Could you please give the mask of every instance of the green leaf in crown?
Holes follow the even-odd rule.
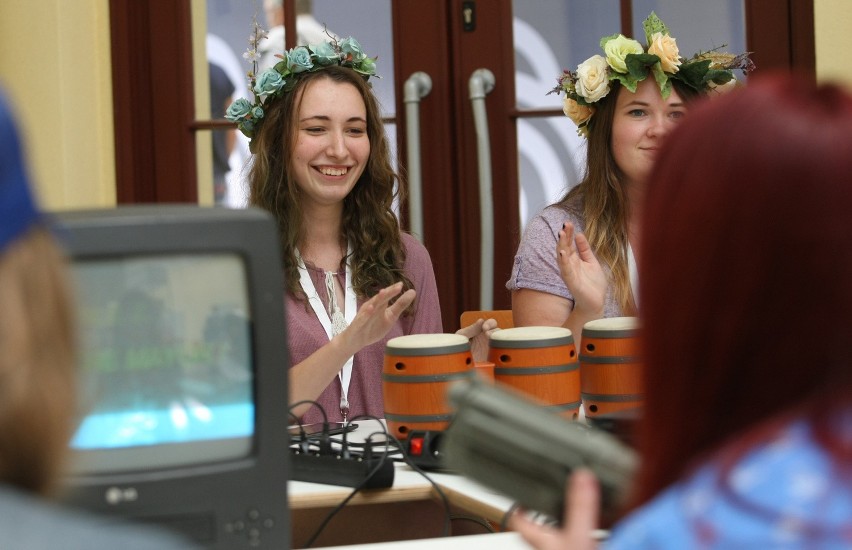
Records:
[[[643,21],[643,28],[645,35],[646,43],[649,44],[652,42],[652,36],[656,33],[661,33],[665,35],[670,35],[669,29],[657,15],[652,11],[650,15]]]

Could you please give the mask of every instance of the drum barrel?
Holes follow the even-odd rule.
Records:
[[[644,402],[644,395],[637,320],[632,317],[617,317],[591,321],[584,326],[583,330],[579,360],[580,364],[581,392],[585,413],[588,417],[641,407]]]
[[[389,433],[398,438],[405,438],[411,430],[445,430],[452,418],[452,409],[446,398],[447,391],[454,382],[472,377],[474,373],[474,364],[468,339],[457,334],[420,334],[397,337],[388,341],[385,352],[382,377],[382,386],[385,417]]]
[[[577,418],[580,404],[580,373],[573,337],[568,329],[557,327],[516,327],[497,331],[491,335],[489,350],[489,361],[494,363],[494,380],[512,387],[540,401],[545,407],[570,418]]]

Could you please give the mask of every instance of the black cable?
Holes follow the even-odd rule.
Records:
[[[451,511],[449,501],[446,495],[437,483],[423,471],[420,467],[416,465],[406,453],[402,444],[393,434],[387,434],[402,450],[403,461],[430,483],[443,502],[445,510],[445,516],[444,527],[442,536],[449,536],[451,532]]]
[[[305,545],[306,549],[312,545],[335,515],[378,473],[392,454],[400,454],[401,460],[430,483],[442,502],[445,510],[444,528],[442,536],[450,536],[452,520],[465,520],[477,523],[494,533],[494,527],[476,518],[452,514],[448,498],[439,485],[425,472],[410,459],[403,444],[394,436],[389,433],[380,418],[370,415],[360,415],[353,418],[352,422],[361,419],[375,420],[382,426],[382,430],[368,434],[364,443],[349,442],[345,430],[340,438],[331,438],[325,430],[319,441],[319,454],[322,455],[325,448],[330,454],[331,442],[341,445],[341,459],[353,459],[349,448],[360,449],[361,459],[371,461],[374,447],[383,443],[385,448],[378,463],[340,504],[331,511]],[[306,441],[317,443],[317,436],[308,437],[300,422],[300,445],[302,452],[310,452],[304,448]],[[519,506],[516,502],[506,512],[500,521],[500,529],[504,532],[507,528],[508,519]],[[306,400],[292,404],[290,410],[306,402],[315,405],[321,411],[327,426],[327,417],[323,408],[317,402]],[[385,440],[374,443],[371,437],[382,434]],[[298,419],[290,412],[291,417]]]
[[[464,521],[468,521],[479,525],[485,528],[489,533],[495,533],[496,531],[490,523],[485,519],[471,516],[459,515],[451,515],[450,518],[453,521],[460,520]]]
[[[329,513],[320,525],[315,532],[305,544],[303,548],[310,548],[334,516],[341,511],[356,494],[361,491],[370,478],[381,469],[385,461],[384,456],[379,462],[358,485],[350,493],[346,498],[333,509]]]
[[[299,435],[298,445],[302,453],[308,453],[310,450],[310,440],[299,417],[298,417],[293,413],[293,409],[298,406],[305,404],[311,404],[317,407],[323,415],[324,421],[324,428],[323,432],[327,434],[328,428],[328,419],[323,407],[318,402],[311,400],[302,400],[290,405],[288,408],[289,417],[296,421],[299,427],[300,434]]]
[[[293,413],[294,408],[304,404],[310,404],[317,407],[318,410],[322,413],[324,425],[328,427],[328,417],[323,407],[318,402],[311,400],[303,400],[292,404],[288,408],[289,417],[293,419],[298,425],[302,435],[306,435],[300,418]]]
[[[382,431],[372,432],[366,439],[364,446],[365,450],[368,445],[372,446],[371,439],[373,435],[383,435],[386,443],[385,447],[387,452],[382,453],[381,459],[362,481],[354,488],[346,498],[333,509],[329,513],[314,533],[304,545],[304,548],[310,548],[330,522],[349,502],[384,465],[390,453],[390,444],[394,443],[396,448],[400,452],[405,463],[429,482],[442,501],[445,512],[443,532],[441,536],[445,537],[451,535],[451,521],[453,517],[450,506],[449,500],[444,492],[438,484],[418,466],[412,461],[405,451],[404,445],[393,435],[388,432],[379,418],[369,415],[360,415],[353,418],[352,422],[362,419],[370,419],[379,422],[383,427]],[[469,519],[474,522],[475,519],[459,517],[458,519]],[[344,431],[343,437],[345,442],[346,435]]]
[[[333,509],[329,513],[314,533],[304,545],[304,548],[310,548],[334,516],[342,510],[348,503],[384,465],[388,456],[385,452],[377,464],[368,474],[350,493],[346,498]],[[367,415],[362,415],[353,418],[353,420],[364,419],[372,419],[381,422],[378,418]],[[375,432],[375,434],[383,434],[389,436],[385,427],[384,432]]]

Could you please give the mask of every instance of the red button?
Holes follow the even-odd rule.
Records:
[[[418,456],[422,455],[423,449],[423,437],[417,437],[410,439],[409,444],[409,454]]]

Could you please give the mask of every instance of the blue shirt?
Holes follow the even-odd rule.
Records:
[[[604,548],[608,550],[624,548],[697,549],[745,548],[776,549],[808,548],[821,549],[852,549],[852,468],[848,464],[841,476],[837,462],[815,442],[809,425],[802,420],[789,425],[773,439],[743,456],[723,477],[718,464],[710,463],[682,481],[672,486],[619,523]],[[845,414],[840,431],[852,437],[852,414]]]

